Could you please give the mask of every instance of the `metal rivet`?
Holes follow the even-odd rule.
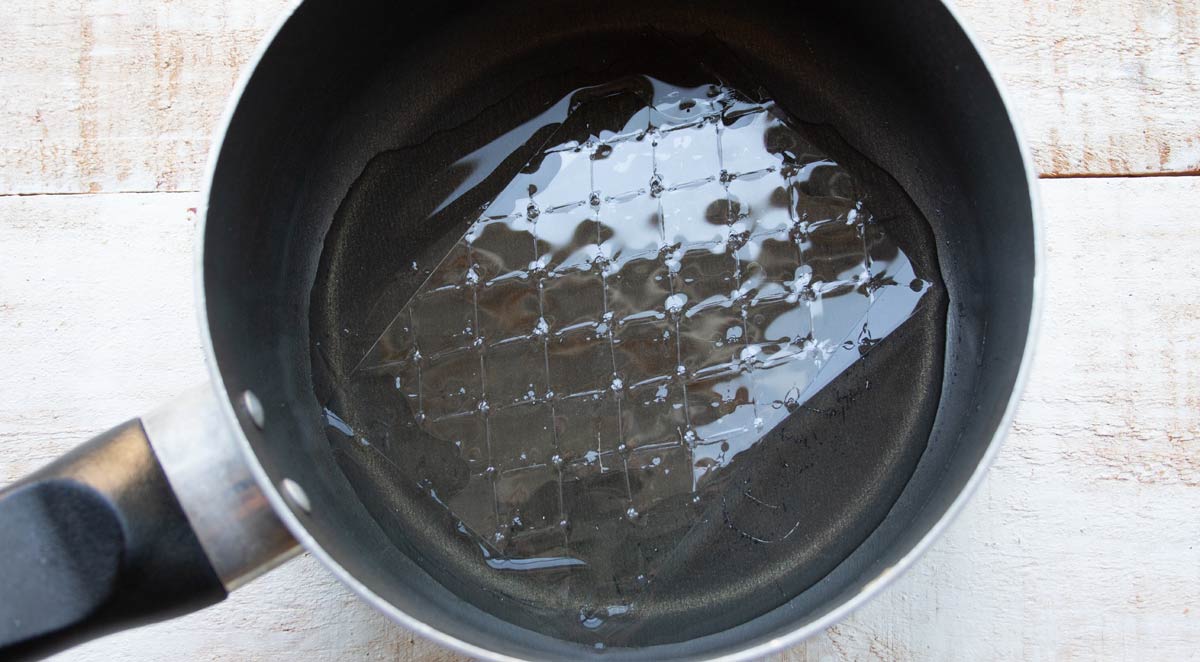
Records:
[[[242,400],[243,408],[256,427],[263,429],[265,422],[265,415],[263,407],[260,401],[252,391],[247,390],[243,393]]]
[[[307,495],[301,486],[290,478],[285,478],[280,482],[280,486],[284,495],[297,507],[307,513],[311,513],[311,503]]]

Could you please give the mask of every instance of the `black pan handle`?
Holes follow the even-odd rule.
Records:
[[[221,601],[227,594],[173,493],[140,421],[135,419],[102,434],[0,493],[0,659],[41,657],[111,631],[173,617]]]
[[[294,553],[295,545],[253,482],[222,421],[217,418],[211,389],[203,389],[148,417],[127,422],[92,439],[42,469],[0,491],[0,660],[40,658],[104,634],[178,616],[222,601],[229,591]]]

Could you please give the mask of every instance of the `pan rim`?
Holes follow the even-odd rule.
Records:
[[[950,0],[937,0],[952,18],[975,51],[998,94],[1008,122],[1014,133],[1028,189],[1033,247],[1033,273],[1029,323],[1020,364],[999,424],[967,481],[937,521],[897,561],[826,612],[781,636],[725,654],[705,659],[723,662],[740,662],[764,657],[792,646],[845,619],[883,591],[914,565],[950,526],[983,483],[1010,430],[1019,401],[1026,387],[1041,326],[1045,283],[1045,265],[1043,216],[1036,168],[1009,93],[987,51]],[[274,511],[298,543],[361,599],[398,624],[445,647],[476,658],[501,662],[518,661],[522,659],[481,647],[429,625],[413,615],[396,607],[355,577],[316,541],[267,474],[239,421],[218,363],[210,329],[204,273],[205,237],[216,168],[228,129],[254,72],[271,45],[305,0],[291,0],[272,27],[264,34],[253,55],[247,60],[228,98],[211,140],[205,171],[197,227],[194,270],[195,302],[200,335],[210,381],[221,411],[248,468]]]

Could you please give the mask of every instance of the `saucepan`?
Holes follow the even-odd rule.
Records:
[[[723,3],[707,0],[418,4],[304,0],[278,26],[240,86],[209,161],[196,293],[212,383],[102,435],[0,493],[0,651],[5,659],[45,655],[97,635],[203,608],[304,548],[364,599],[403,626],[466,654],[487,659],[746,659],[780,650],[838,621],[914,563],[977,487],[1006,430],[1030,355],[1040,290],[1038,209],[1032,168],[998,84],[952,10],[939,0]]]

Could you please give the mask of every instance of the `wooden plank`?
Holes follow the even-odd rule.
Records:
[[[0,123],[6,140],[0,141],[0,194],[22,192],[173,191],[199,189],[210,135],[241,68],[289,0],[182,0],[155,2],[37,0],[0,23]],[[1200,172],[1200,168],[1200,7],[1185,0],[1099,0],[1095,2],[955,0],[970,25],[993,54],[1003,78],[1008,82],[1041,171],[1049,175]]]
[[[0,193],[194,190],[199,187],[211,133],[245,61],[252,55],[261,37],[274,23],[289,0],[189,0],[178,2],[123,2],[119,0],[38,0],[6,12],[0,24],[0,128]]]
[[[1046,181],[1048,297],[1039,351],[1014,431],[982,490],[951,529],[913,569],[870,605],[821,636],[782,655],[777,660],[1107,658],[1185,659],[1195,654],[1200,603],[1200,363],[1200,310],[1187,279],[1200,237],[1200,177]],[[0,473],[5,483],[54,457],[88,435],[154,405],[204,377],[191,305],[192,194],[0,197],[0,348]],[[214,660],[461,659],[389,624],[305,556],[247,587],[223,603],[199,614],[103,639],[61,657],[78,661],[210,659]]]
[[[1200,62],[1200,5],[1190,0],[1024,0],[1020,2],[987,0],[955,0],[969,28],[982,40],[1008,88],[1041,173],[1053,176],[1176,173],[1200,173]]]
[[[195,193],[0,197],[0,347],[4,347],[0,405],[0,481],[6,484],[97,432],[145,411],[177,392],[206,379],[191,294]]]

